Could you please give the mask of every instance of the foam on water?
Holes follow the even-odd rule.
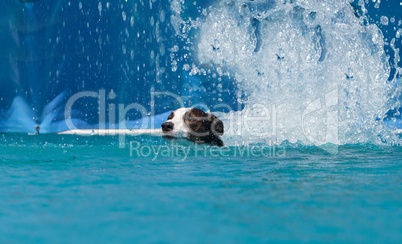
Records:
[[[217,70],[222,69],[236,79],[239,92],[243,93],[241,101],[246,107],[241,111],[222,114],[226,128],[226,140],[230,145],[240,141],[266,143],[298,142],[309,145],[364,143],[396,143],[397,140],[384,125],[382,120],[389,109],[396,107],[396,98],[397,94],[396,79],[388,81],[391,68],[384,50],[384,38],[379,28],[374,24],[369,24],[366,16],[359,17],[355,10],[348,1],[257,1],[234,0],[222,1],[210,8],[199,28],[197,56],[200,67],[208,66]]]

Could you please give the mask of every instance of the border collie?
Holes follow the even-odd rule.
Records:
[[[219,137],[223,135],[224,129],[222,121],[212,114],[206,113],[200,109],[192,108],[181,108],[174,111],[168,116],[167,121],[162,124],[162,138],[169,140],[184,140],[196,143],[197,144],[207,144],[220,147],[223,146],[223,142]]]

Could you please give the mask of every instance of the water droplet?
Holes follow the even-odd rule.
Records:
[[[99,14],[101,17],[102,11],[102,4],[100,1],[98,5]]]
[[[126,20],[127,17],[125,12],[123,11],[122,10],[122,15],[123,21],[127,21]]]
[[[134,25],[134,18],[133,15],[130,19],[130,24],[132,28]]]
[[[386,26],[387,24],[388,26],[389,19],[388,21],[388,17],[384,16],[381,16],[380,20],[381,24]]]

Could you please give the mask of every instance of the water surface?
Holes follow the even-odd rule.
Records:
[[[157,156],[144,150],[144,155],[138,155],[135,150],[130,154],[130,141],[141,143],[141,147],[172,148],[159,137],[127,137],[126,149],[119,148],[118,138],[108,137],[85,137],[49,135],[31,136],[12,134],[0,135],[0,179],[2,200],[0,204],[0,242],[63,242],[162,242],[248,242],[286,241],[373,242],[397,242],[401,239],[402,219],[402,147],[380,147],[368,145],[352,145],[340,147],[338,153],[333,155],[320,148],[295,146],[277,147],[280,153],[255,156],[236,153],[236,147],[226,148],[223,154],[217,154],[207,147],[196,152],[193,147],[185,160],[181,154]]]

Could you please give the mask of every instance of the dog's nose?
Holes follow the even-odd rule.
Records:
[[[162,131],[164,132],[168,132],[173,130],[174,126],[175,125],[171,122],[166,122],[164,123],[163,123],[161,127],[162,127]]]

